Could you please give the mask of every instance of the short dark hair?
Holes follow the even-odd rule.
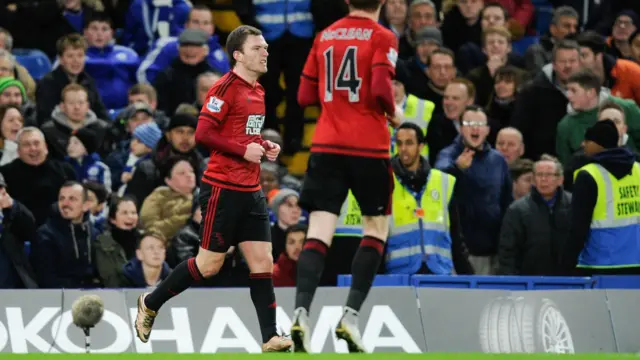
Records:
[[[534,170],[534,162],[529,159],[520,158],[513,161],[509,166],[510,175],[512,180],[515,181],[521,176],[528,173],[532,173]]]
[[[133,196],[129,195],[119,196],[116,195],[111,197],[109,207],[109,213],[108,215],[109,219],[114,219],[116,218],[116,214],[118,210],[119,205],[125,202],[131,202],[136,206],[136,210],[138,210],[136,198]]]
[[[106,202],[109,193],[105,185],[95,181],[87,181],[83,183],[83,185],[87,190],[92,192],[95,194],[99,204]]]
[[[563,40],[556,41],[552,51],[552,58],[555,62],[557,52],[561,50],[574,50],[579,53],[580,47],[576,41],[567,39],[561,39]]]
[[[83,201],[87,201],[88,199],[88,191],[86,187],[81,183],[77,181],[73,180],[69,180],[69,181],[64,182],[60,189],[66,188],[73,187],[77,185],[81,187],[82,191]]]
[[[58,56],[62,56],[66,50],[70,49],[74,50],[81,49],[86,52],[87,47],[87,43],[84,37],[77,33],[72,33],[63,36],[58,39],[56,43],[56,50]]]
[[[594,89],[597,95],[598,94],[602,83],[600,78],[595,73],[588,69],[581,69],[570,75],[567,81],[567,84],[571,83],[575,83],[586,90]]]
[[[562,17],[569,17],[577,19],[579,18],[579,14],[578,13],[575,9],[570,6],[561,6],[556,8],[553,12],[552,18],[551,20],[551,24],[556,25],[558,25],[559,22]]]
[[[189,13],[189,19],[190,17],[192,12],[195,11],[206,11],[211,12],[211,8],[205,4],[201,3],[196,3],[198,4],[194,4]]]
[[[428,57],[427,60],[427,66],[430,66],[432,57],[437,54],[450,56],[455,65],[455,55],[453,51],[449,49],[444,47],[440,47],[432,52]]]
[[[233,55],[235,51],[242,52],[244,43],[249,36],[258,36],[262,35],[262,31],[252,26],[246,25],[242,25],[233,30],[228,36],[226,45],[230,60],[231,67],[235,67],[236,61]]]
[[[484,15],[484,11],[489,8],[495,7],[496,8],[500,8],[502,11],[504,15],[505,20],[507,20],[510,16],[510,15],[505,7],[501,4],[497,2],[491,2],[487,4],[486,4],[483,9],[482,8],[480,15],[480,19]]]
[[[602,53],[604,53],[607,47],[606,41],[604,37],[594,31],[586,31],[581,33],[577,36],[577,41],[580,47],[586,47],[590,49],[595,55]]]
[[[355,9],[360,10],[371,11],[375,11],[382,5],[380,1],[381,0],[350,0],[349,5]]]
[[[608,99],[601,104],[598,110],[598,116],[604,111],[608,109],[613,109],[618,111],[622,113],[623,116],[622,116],[626,123],[626,115],[622,106],[615,102],[610,99]]]
[[[504,81],[516,83],[516,89],[521,81],[518,71],[513,65],[505,65],[500,67],[496,71],[494,75],[494,82]]]
[[[101,11],[97,12],[89,13],[86,19],[85,18],[84,27],[82,28],[86,29],[89,28],[90,24],[93,22],[103,22],[109,24],[110,27],[113,27],[113,25],[110,17],[104,12]]]
[[[418,144],[422,144],[425,142],[425,138],[423,130],[416,124],[411,122],[403,122],[398,128],[398,130],[402,129],[413,130],[415,131]]]
[[[465,107],[465,108],[461,114],[460,117],[461,118],[468,112],[479,112],[486,115],[485,111],[484,111],[483,107],[473,104]]]
[[[285,231],[285,240],[290,233],[301,232],[302,232],[306,235],[308,228],[308,226],[304,224],[303,224],[300,223],[289,226]]]

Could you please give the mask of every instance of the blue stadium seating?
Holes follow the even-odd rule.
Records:
[[[523,37],[523,38],[512,43],[512,49],[513,53],[520,55],[524,55],[528,47],[539,42],[539,36],[526,36],[528,37]]]
[[[582,277],[559,277],[525,276],[457,276],[423,275],[377,275],[374,281],[374,286],[403,286],[474,289],[492,289],[516,291],[535,290],[560,290],[583,289],[640,289],[640,276],[604,276]],[[351,275],[338,275],[337,287],[349,287],[351,283]]]
[[[535,8],[535,19],[536,23],[535,26],[536,30],[539,35],[543,34],[547,32],[552,18],[553,12],[553,8],[548,0],[531,0]]]
[[[12,53],[15,57],[18,63],[25,67],[31,75],[36,81],[40,79],[52,69],[52,63],[45,53],[37,49],[13,49]]]

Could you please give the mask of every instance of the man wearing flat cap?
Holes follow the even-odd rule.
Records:
[[[585,154],[591,158],[591,162],[576,171],[571,211],[571,230],[563,255],[563,267],[566,273],[584,276],[595,274],[640,274],[640,165],[635,160],[634,154],[626,148],[619,146],[619,135],[615,123],[609,119],[598,122],[586,131],[583,145]]]
[[[208,41],[208,34],[199,29],[186,29],[180,35],[178,39],[178,56],[168,68],[159,73],[155,80],[154,85],[158,95],[158,109],[163,111],[167,114],[172,116],[179,104],[184,103],[192,104],[196,101],[195,84],[198,76],[203,73],[213,71],[207,60],[207,56],[209,52]]]

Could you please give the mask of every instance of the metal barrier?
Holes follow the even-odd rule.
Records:
[[[521,291],[530,290],[562,290],[585,289],[640,289],[640,276],[636,275],[603,276],[583,277],[505,276],[453,276],[431,275],[377,275],[374,281],[374,286],[411,286],[419,288],[427,287],[432,288],[453,288]],[[337,287],[349,287],[351,283],[351,275],[338,275]]]

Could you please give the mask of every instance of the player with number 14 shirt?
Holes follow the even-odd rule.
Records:
[[[299,203],[310,214],[306,241],[298,259],[294,316],[292,320],[291,335],[295,352],[310,352],[311,337],[309,311],[324,268],[326,255],[332,243],[338,218],[346,198],[350,192],[357,202],[362,216],[362,239],[352,262],[352,281],[343,314],[335,330],[336,337],[346,341],[349,352],[366,352],[358,324],[359,313],[368,293],[382,258],[388,233],[388,216],[391,211],[391,197],[394,186],[393,174],[389,157],[390,140],[388,120],[395,126],[398,122],[391,81],[395,74],[395,67],[398,55],[396,35],[378,23],[381,7],[385,0],[348,0],[350,11],[349,15],[331,25],[317,35],[301,76],[298,99],[302,108],[320,102],[322,109],[313,138],[307,170]]]
[[[368,18],[349,15],[331,25],[317,36],[303,71],[301,85],[304,91],[299,92],[299,101],[302,106],[320,102],[322,109],[313,138],[311,152],[318,152],[382,158],[389,157],[390,137],[388,131],[386,114],[393,116],[395,109],[390,82],[386,84],[385,72],[395,73],[395,67],[398,55],[396,36],[388,29]]]

